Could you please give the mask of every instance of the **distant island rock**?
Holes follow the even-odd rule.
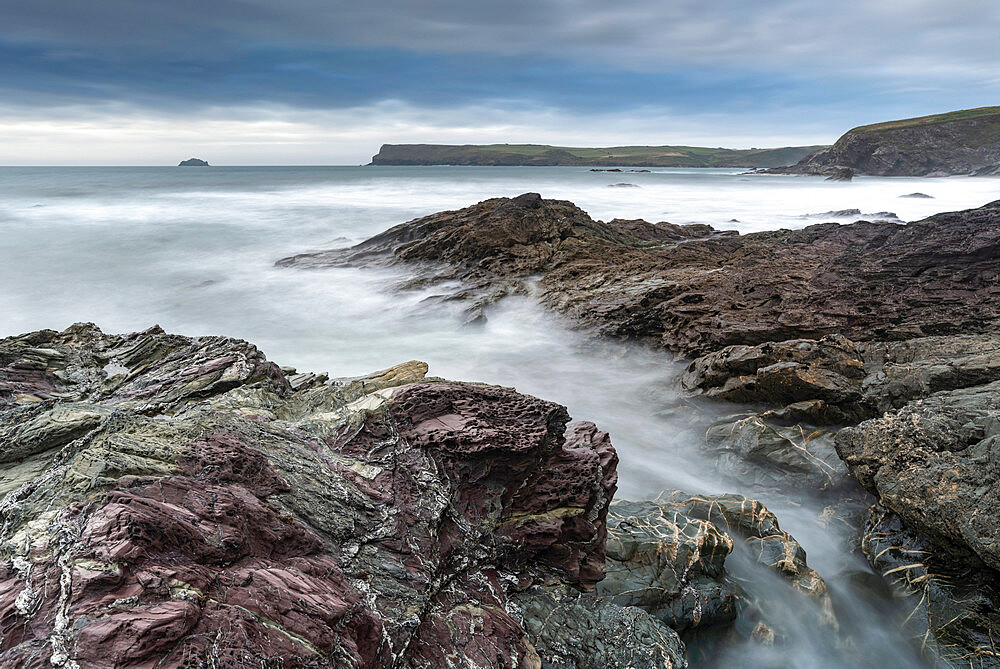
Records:
[[[597,148],[586,148],[528,144],[456,145],[413,144],[384,144],[369,165],[382,166],[450,165],[471,166],[581,166],[612,167],[675,167],[762,168],[789,165],[826,146],[736,149],[677,146],[628,146]]]
[[[863,175],[886,176],[1000,176],[1000,107],[993,106],[862,126],[848,131],[831,147],[816,151],[793,166],[768,169],[767,173],[800,174],[832,177],[849,172]]]
[[[196,158],[191,158],[186,160],[181,161],[178,166],[210,166],[208,162],[204,160]]]

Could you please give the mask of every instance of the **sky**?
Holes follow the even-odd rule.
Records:
[[[993,0],[617,0],[281,0],[0,0],[0,165],[172,164],[195,155],[216,164],[363,164],[385,143],[539,143],[580,146],[687,144],[736,148],[830,143],[847,129],[862,124],[1000,103],[1000,2]]]

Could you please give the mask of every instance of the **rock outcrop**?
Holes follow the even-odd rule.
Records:
[[[249,343],[220,337],[186,338],[153,330],[131,335],[106,335],[92,325],[77,325],[63,332],[42,331],[0,341],[0,481],[4,522],[0,534],[0,665],[29,667],[266,666],[303,667],[540,667],[524,621],[508,611],[509,595],[535,585],[591,591],[603,576],[607,509],[615,488],[616,455],[606,434],[587,423],[571,423],[563,407],[502,388],[421,378],[427,367],[413,364],[344,383],[316,383],[295,392],[280,371]],[[671,629],[660,626],[659,635],[681,647]]]
[[[250,343],[223,337],[182,337],[154,328],[141,333],[109,336],[90,324],[77,324],[62,332],[42,331],[0,340],[0,665],[31,667],[417,667],[682,669],[688,665],[680,634],[708,629],[727,638],[781,640],[781,624],[771,620],[774,603],[748,595],[725,562],[736,545],[744,546],[754,563],[786,580],[818,624],[838,628],[825,582],[806,564],[804,551],[760,503],[738,496],[699,496],[676,492],[652,502],[612,502],[618,459],[607,434],[586,422],[571,423],[564,407],[504,388],[426,378],[427,365],[414,360],[364,377],[338,380],[277,367]],[[741,612],[754,623],[741,631],[732,627]]]
[[[819,175],[835,178],[840,174],[855,174],[895,176],[1000,175],[1000,107],[985,107],[936,115],[862,126],[848,131],[833,146],[816,151],[793,166],[766,169],[770,173]]]
[[[1000,482],[1000,339],[993,335],[951,335],[890,342],[852,342],[841,337],[730,347],[693,361],[681,381],[688,391],[709,398],[757,404],[758,411],[711,427],[707,441],[724,455],[724,467],[783,491],[803,485],[818,491],[840,483],[844,468],[879,501],[869,512],[861,545],[875,569],[910,606],[905,628],[941,666],[1000,667],[996,638],[1000,628],[1000,521],[998,492]]]
[[[417,285],[459,279],[465,286],[450,297],[468,302],[472,319],[482,317],[484,307],[508,294],[535,292],[545,304],[603,335],[642,340],[682,354],[700,355],[731,345],[839,335],[854,339],[907,339],[913,336],[991,331],[1000,311],[1000,200],[977,209],[937,215],[911,224],[887,221],[819,224],[800,229],[740,235],[718,232],[707,226],[681,226],[617,220],[607,223],[595,221],[570,202],[543,199],[531,193],[512,199],[491,199],[461,210],[435,214],[399,225],[354,247],[286,258],[278,265],[309,268],[349,264],[408,264],[417,275]]]
[[[740,236],[707,228],[631,220],[595,221],[571,204],[528,193],[517,198],[489,200],[459,211],[440,213],[400,225],[355,247],[286,259],[279,264],[307,268],[341,264],[407,265],[414,276],[406,286],[458,280],[461,286],[447,297],[468,302],[471,318],[482,318],[488,305],[508,294],[530,294],[599,335],[639,340],[695,358],[678,381],[688,397],[744,405],[707,428],[706,445],[723,472],[763,490],[793,497],[800,491],[825,497],[831,517],[852,517],[869,504],[850,479],[855,478],[877,501],[861,543],[874,569],[913,607],[906,624],[927,654],[945,666],[1000,667],[1000,632],[994,606],[1000,585],[999,443],[1000,393],[1000,201],[907,224],[891,220],[832,223]],[[726,545],[707,529],[674,522],[673,535],[691,538],[704,557],[685,586],[707,621],[723,621],[740,605],[740,593],[715,575]],[[640,558],[616,567],[616,548],[609,553],[608,576],[593,597],[620,581],[636,600],[612,596],[613,603],[630,604],[690,635],[691,608],[661,579],[651,590],[667,599],[658,603],[642,583],[652,583]],[[634,528],[649,525],[631,520],[629,545],[643,545]],[[631,516],[665,514],[663,507],[651,506]],[[675,542],[671,545],[679,557],[693,550]],[[612,522],[610,547],[623,525]]]
[[[1000,381],[985,385],[940,392],[910,403],[900,410],[840,431],[837,438],[837,449],[854,476],[862,485],[878,497],[882,505],[899,515],[905,525],[965,558],[970,558],[995,570],[1000,570],[1000,448]]]
[[[178,166],[209,166],[208,162],[204,160],[196,158],[191,158],[186,160],[181,161]]]

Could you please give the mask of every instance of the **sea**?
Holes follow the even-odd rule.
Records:
[[[574,418],[593,421],[609,432],[621,458],[619,498],[646,499],[677,489],[695,493],[739,493],[760,498],[806,550],[810,564],[829,584],[840,626],[837,632],[806,623],[803,598],[737,554],[728,564],[751,595],[779,603],[770,618],[780,632],[774,644],[692,645],[692,667],[900,668],[926,666],[898,627],[906,613],[871,572],[858,549],[858,527],[830,517],[829,498],[762,492],[722,476],[704,449],[703,426],[737,408],[686,403],[677,390],[677,377],[687,363],[657,350],[596,344],[564,320],[541,309],[530,297],[507,298],[490,311],[484,326],[466,326],[456,305],[431,299],[440,288],[399,291],[406,270],[276,268],[274,261],[296,253],[349,246],[396,224],[439,211],[456,209],[490,198],[538,191],[543,197],[572,201],[596,219],[637,218],[681,224],[702,223],[743,233],[894,216],[909,223],[938,212],[972,208],[1000,198],[1000,179],[856,177],[852,182],[829,182],[817,177],[747,174],[740,170],[651,168],[647,171],[596,172],[584,167],[309,167],[0,167],[0,338],[43,328],[62,329],[75,322],[94,322],[106,332],[135,332],[157,324],[170,332],[188,335],[226,335],[254,342],[276,363],[339,377],[357,376],[412,359],[428,362],[431,375],[507,386],[566,405]],[[901,197],[916,192],[930,198]]]

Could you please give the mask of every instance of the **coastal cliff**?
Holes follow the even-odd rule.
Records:
[[[830,176],[846,170],[862,175],[907,176],[1000,175],[1000,107],[986,107],[862,126],[848,131],[832,146],[815,152],[791,167],[767,170],[772,173],[797,174]]]
[[[370,165],[455,165],[478,166],[538,166],[653,167],[739,167],[743,168],[768,167],[793,164],[804,156],[824,147],[817,146],[758,149],[732,149],[682,146],[630,146],[599,148],[584,148],[526,144],[460,145],[405,144],[395,145],[386,143],[372,159]]]

